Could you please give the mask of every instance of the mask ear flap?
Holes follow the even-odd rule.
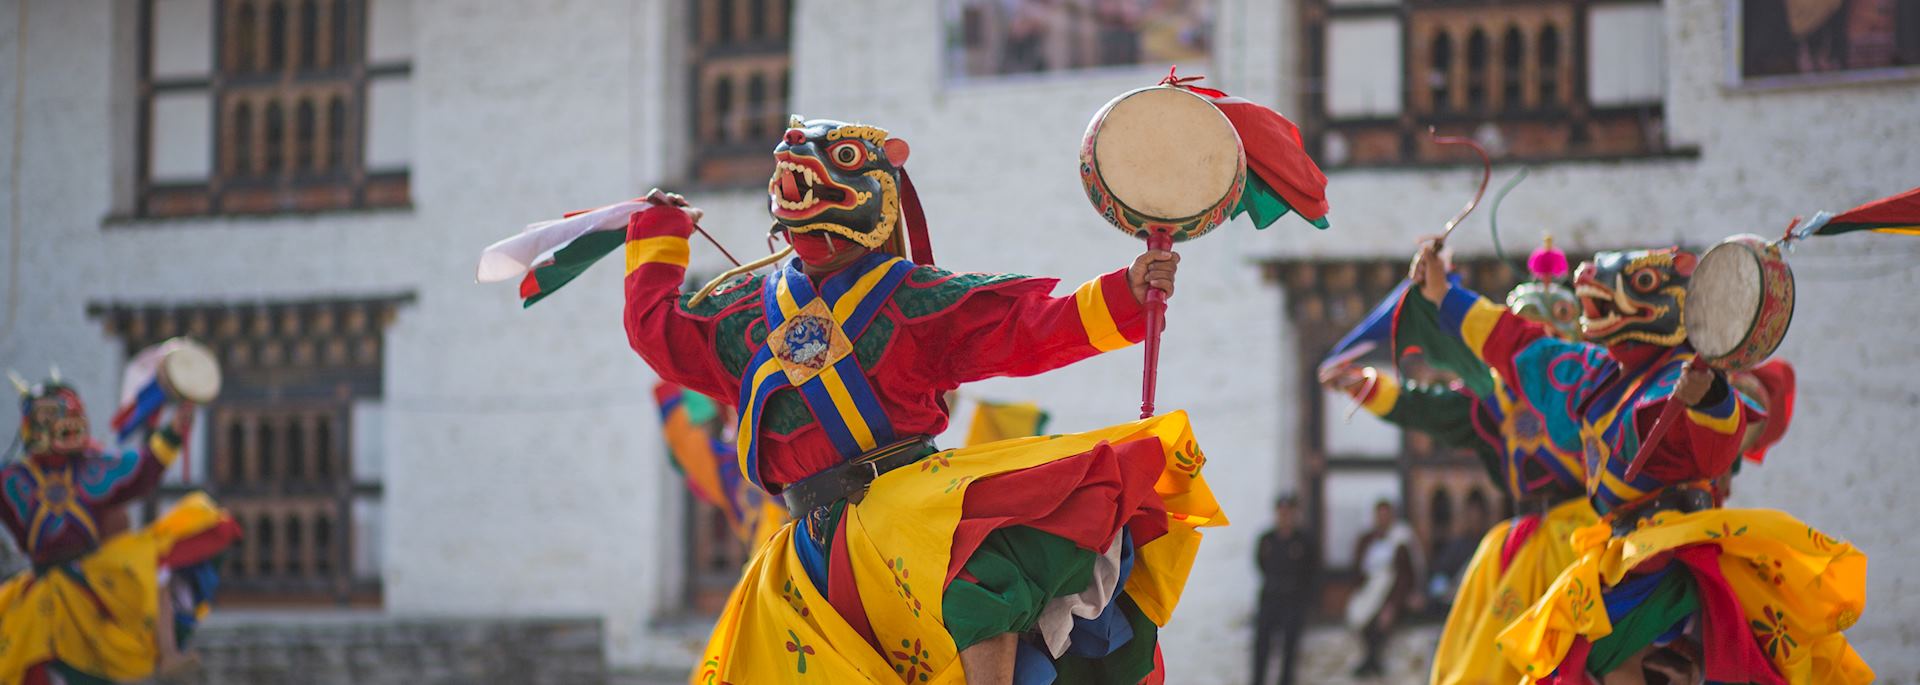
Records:
[[[904,139],[890,138],[884,142],[883,149],[890,164],[896,168],[900,167],[905,164],[910,154],[910,147]]]
[[[1698,258],[1692,253],[1684,251],[1678,251],[1674,256],[1674,266],[1676,273],[1683,277],[1690,277],[1697,265]]]

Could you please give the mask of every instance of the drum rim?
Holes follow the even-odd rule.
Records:
[[[1783,258],[1775,259],[1767,254],[1765,239],[1753,234],[1741,234],[1729,238],[1701,253],[1700,262],[1704,263],[1707,255],[1724,247],[1738,247],[1753,257],[1764,283],[1768,262],[1777,262],[1787,274],[1785,297],[1786,306],[1782,330],[1789,329],[1797,309],[1797,286],[1792,277],[1791,265]],[[1739,360],[1742,366],[1754,366],[1772,356],[1784,342],[1784,333],[1755,358],[1749,360],[1744,349],[1754,336],[1765,318],[1760,315],[1768,298],[1763,287],[1753,316],[1748,321],[1732,349],[1720,354],[1711,354],[1700,351],[1690,338],[1687,342],[1695,353],[1714,367],[1728,360]],[[1695,330],[1685,322],[1688,314],[1698,309],[1684,304],[1696,292],[1690,287],[1686,297],[1683,301],[1682,322],[1688,331]]]
[[[218,357],[210,347],[189,337],[182,336],[168,340],[171,348],[162,358],[156,373],[157,378],[171,393],[196,402],[206,402],[216,398],[224,387],[224,372],[219,363]],[[205,398],[194,398],[181,391],[168,371],[173,355],[183,351],[189,351],[203,361],[212,372],[211,387]]]
[[[1099,110],[1090,122],[1089,133],[1094,134],[1093,144],[1087,147],[1087,163],[1091,165],[1092,172],[1113,202],[1154,223],[1176,224],[1200,218],[1216,211],[1222,202],[1233,195],[1236,187],[1243,187],[1248,172],[1244,141],[1232,124],[1218,108],[1200,96],[1185,89],[1166,85],[1155,85],[1133,89],[1114,97]],[[1236,142],[1238,167],[1235,176],[1239,183],[1230,183],[1220,196],[1213,199],[1206,208],[1189,215],[1162,219],[1142,211],[1112,191],[1111,186],[1097,163],[1099,143],[1097,135],[1099,126],[1106,120],[1115,106],[1126,99],[1141,93],[1155,90],[1166,90],[1180,93],[1206,104],[1225,126]]]

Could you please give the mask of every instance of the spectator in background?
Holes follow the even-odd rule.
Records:
[[[1261,586],[1256,616],[1253,655],[1253,685],[1265,685],[1274,640],[1281,641],[1280,685],[1292,685],[1296,662],[1296,651],[1304,627],[1305,617],[1312,607],[1316,573],[1319,567],[1316,541],[1300,525],[1297,500],[1290,493],[1276,500],[1274,526],[1259,537],[1256,550],[1256,560],[1261,576]]]
[[[1362,575],[1362,584],[1350,598],[1346,610],[1347,625],[1359,634],[1364,658],[1353,672],[1354,677],[1376,677],[1384,674],[1381,653],[1393,629],[1409,607],[1417,586],[1417,543],[1409,526],[1399,518],[1393,502],[1383,499],[1375,503],[1372,528],[1357,540],[1354,557],[1358,572]]]
[[[1458,520],[1455,529],[1435,551],[1428,588],[1428,595],[1439,614],[1444,615],[1452,603],[1461,581],[1461,573],[1472,557],[1491,524],[1488,501],[1477,492],[1466,498],[1464,515]]]

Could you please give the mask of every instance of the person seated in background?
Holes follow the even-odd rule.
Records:
[[[1410,526],[1400,519],[1393,502],[1383,499],[1374,505],[1372,527],[1357,540],[1354,555],[1357,570],[1362,576],[1362,583],[1349,600],[1345,616],[1348,627],[1356,632],[1361,640],[1363,659],[1353,672],[1354,677],[1376,677],[1384,674],[1381,652],[1412,599],[1418,578],[1415,548],[1417,544]]]

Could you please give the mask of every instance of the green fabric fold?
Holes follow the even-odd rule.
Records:
[[[1049,600],[1079,593],[1091,584],[1097,555],[1064,538],[1022,525],[991,531],[962,567],[974,580],[955,579],[946,590],[942,602],[944,621],[959,650],[1000,634],[1031,631]]]
[[[1700,602],[1697,588],[1690,574],[1676,569],[1667,573],[1666,577],[1653,589],[1645,600],[1622,616],[1613,617],[1613,630],[1608,636],[1594,641],[1586,665],[1589,673],[1609,673],[1633,655],[1651,644],[1656,638],[1670,630],[1678,623],[1699,610]]]

